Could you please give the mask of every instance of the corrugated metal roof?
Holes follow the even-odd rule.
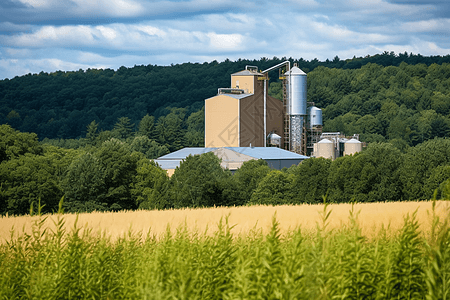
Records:
[[[280,148],[274,147],[225,147],[228,149],[253,157],[257,159],[306,159],[310,157],[285,150]]]
[[[292,67],[290,71],[286,72],[285,75],[307,75],[306,73],[299,68],[295,66],[293,67]]]
[[[190,147],[188,148],[184,148],[168,154],[160,157],[159,156],[158,160],[179,160],[184,159],[190,155],[198,155],[209,152],[213,151],[218,148],[206,148],[194,147]]]
[[[260,75],[260,76],[264,74],[257,72],[251,72],[248,70],[245,70],[231,74],[231,76],[251,76]]]
[[[217,156],[223,159],[223,163],[241,163],[248,160],[249,157],[256,159],[273,160],[301,160],[308,159],[309,157],[275,147],[233,147],[211,148],[196,148],[184,148],[169,154],[162,156],[155,160],[163,169],[174,169],[180,165],[180,163],[190,155],[198,155],[209,152],[214,151]],[[224,151],[225,149],[234,152],[234,154]]]
[[[253,95],[253,93],[249,93],[251,94],[224,94],[216,95],[216,96],[205,99],[206,100],[208,100],[214,98],[218,96],[226,96],[236,99],[242,99]]]
[[[158,159],[154,160],[161,168],[166,170],[169,169],[175,169],[180,166],[180,163],[184,160],[169,160]]]

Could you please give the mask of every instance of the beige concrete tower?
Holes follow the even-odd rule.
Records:
[[[264,134],[264,75],[258,72],[252,67],[245,70],[232,74],[231,77],[231,88],[218,89],[218,95],[205,100],[205,147],[263,147],[265,139]],[[272,132],[282,136],[283,124],[283,105],[281,101],[273,97],[267,96],[266,113],[266,131],[267,135]],[[266,85],[266,92],[268,88]]]

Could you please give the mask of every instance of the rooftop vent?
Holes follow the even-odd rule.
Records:
[[[244,94],[245,92],[245,90],[244,89],[230,88],[219,88],[218,91],[218,95],[225,94]]]

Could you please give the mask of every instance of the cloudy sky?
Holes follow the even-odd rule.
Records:
[[[121,66],[148,65],[169,65],[173,63],[222,61],[227,58],[234,60],[239,58],[256,59],[263,57],[287,57],[324,60],[333,58],[337,55],[342,59],[375,54],[385,51],[404,52],[426,55],[450,55],[450,5],[448,0],[281,0],[275,1],[180,0],[0,0],[0,79],[33,73],[94,68],[117,68]]]

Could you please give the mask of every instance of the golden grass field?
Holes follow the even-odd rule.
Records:
[[[254,229],[258,229],[265,233],[270,229],[273,216],[276,212],[276,217],[280,224],[281,232],[300,227],[305,232],[312,231],[316,228],[316,224],[321,221],[321,213],[324,205],[306,205],[228,207],[155,211],[148,211],[144,210],[112,213],[106,212],[83,213],[78,215],[78,227],[90,228],[94,232],[104,233],[114,239],[122,236],[129,232],[130,228],[134,232],[142,232],[144,236],[150,231],[152,235],[161,236],[166,230],[169,224],[172,230],[186,223],[189,230],[196,230],[203,232],[214,233],[220,218],[229,215],[229,225],[236,225],[232,230],[234,235],[245,234]],[[431,200],[422,202],[397,202],[354,204],[354,212],[360,211],[358,219],[364,235],[368,237],[378,232],[383,226],[393,233],[402,228],[403,222],[403,217],[417,210],[417,218],[422,232],[426,232],[430,227]],[[33,221],[40,217],[34,216],[27,216],[9,217],[5,216],[0,219],[0,240],[4,242],[9,239],[13,228],[16,235],[25,232],[30,235]],[[331,204],[327,208],[332,211],[329,220],[329,229],[339,229],[348,224],[352,204]],[[436,213],[442,219],[449,215],[450,201],[437,201],[436,208]],[[74,225],[76,214],[64,214],[66,230],[70,230]],[[57,215],[49,215],[44,228],[54,229],[53,222],[57,219]]]

